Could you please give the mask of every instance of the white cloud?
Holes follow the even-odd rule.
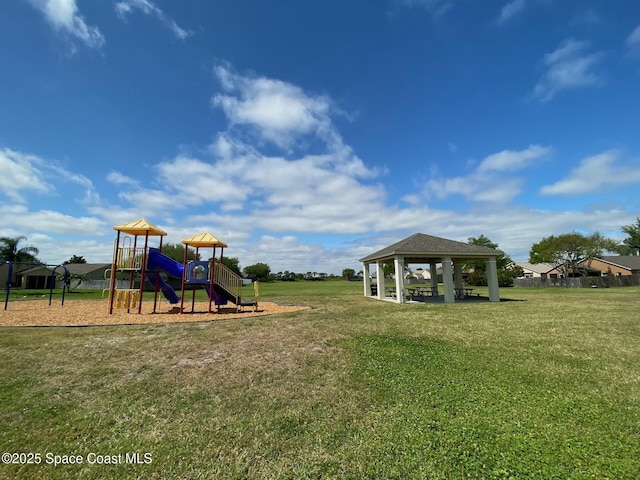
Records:
[[[13,202],[26,203],[24,195],[32,192],[43,195],[61,195],[63,191],[66,196],[79,194],[67,185],[60,185],[64,183],[70,183],[81,186],[84,190],[74,199],[84,202],[95,201],[96,197],[94,185],[90,179],[81,174],[71,172],[55,162],[45,160],[35,155],[4,148],[0,150],[0,171],[4,174],[0,175],[0,191]]]
[[[96,218],[90,217],[76,217],[64,214],[57,211],[48,210],[30,211],[26,205],[12,205],[0,204],[0,224],[5,225],[9,225],[22,231],[27,231],[38,230],[50,233],[61,234],[66,234],[95,235],[105,231],[105,227],[104,222]]]
[[[327,231],[338,232],[360,230],[354,218],[357,212],[362,212],[364,222],[374,220],[374,213],[367,213],[373,204],[382,209],[379,203],[384,194],[380,186],[363,184],[358,180],[359,170],[343,170],[341,162],[336,162],[331,154],[307,156],[292,160],[264,155],[256,151],[244,151],[241,155],[224,157],[213,163],[181,156],[158,165],[156,169],[158,183],[162,184],[167,202],[152,200],[162,192],[151,195],[148,191],[140,190],[121,195],[123,199],[145,205],[155,204],[159,207],[167,208],[171,205],[189,206],[209,203],[218,205],[217,209],[223,211],[237,210],[251,225],[274,231]]]
[[[113,171],[108,174],[107,179],[110,182],[117,185],[123,185],[138,186],[140,182],[137,180],[132,178],[125,175],[120,172]]]
[[[625,43],[629,46],[635,46],[639,44],[640,44],[640,25],[635,28],[627,38]]]
[[[245,265],[249,265],[255,262],[261,262],[260,258],[269,258],[273,265],[278,267],[272,273],[290,270],[299,273],[305,273],[309,271],[327,272],[327,270],[336,271],[335,266],[327,264],[327,259],[331,257],[325,246],[320,243],[302,243],[298,237],[290,235],[279,237],[271,235],[263,235],[256,241],[247,246],[242,255]],[[302,264],[306,268],[299,269]]]
[[[504,150],[495,154],[490,155],[481,162],[478,168],[478,172],[497,171],[515,171],[526,167],[531,163],[549,155],[551,152],[551,147],[542,147],[538,145],[531,145],[527,149],[520,151]]]
[[[505,203],[519,195],[523,187],[523,180],[517,177],[511,178],[506,176],[504,172],[514,172],[525,168],[549,155],[553,149],[549,147],[544,147],[537,145],[531,145],[526,149],[519,151],[505,150],[488,156],[480,162],[476,170],[465,176],[446,178],[432,177],[425,186],[425,193],[428,199],[433,196],[439,199],[443,199],[451,195],[459,195],[476,202]]]
[[[49,262],[62,262],[74,254],[82,255],[90,261],[110,261],[112,225],[144,216],[170,233],[167,241],[174,242],[200,231],[210,231],[229,244],[227,255],[238,256],[243,266],[266,261],[274,271],[285,270],[300,272],[313,271],[339,273],[346,267],[360,268],[356,261],[376,248],[351,243],[361,236],[381,231],[385,245],[417,231],[462,241],[471,236],[487,235],[515,259],[525,259],[532,243],[552,233],[562,233],[579,228],[586,230],[616,230],[636,219],[629,212],[615,209],[590,211],[551,211],[545,212],[503,205],[494,210],[485,206],[461,212],[420,206],[418,202],[403,208],[387,204],[385,188],[381,185],[368,185],[349,175],[338,172],[322,156],[307,156],[294,160],[266,156],[254,151],[250,156],[245,148],[243,157],[229,157],[210,163],[184,156],[165,162],[150,170],[157,175],[149,181],[161,187],[151,190],[123,183],[133,191],[121,193],[122,204],[87,207],[90,216],[73,216],[50,210],[30,211],[26,205],[0,205],[0,234],[24,234],[45,253],[40,257]],[[440,186],[464,194],[472,191],[475,201],[502,202],[514,196],[520,189],[520,180],[498,176],[500,171],[474,172],[470,177],[447,179]],[[231,212],[214,207],[206,214],[189,215],[188,205],[178,214],[175,209],[184,202],[213,201],[198,199],[200,183],[188,180],[203,175],[207,180],[205,194],[216,200],[219,196],[208,192],[219,187],[246,186],[242,202],[247,208]],[[322,233],[346,235],[350,243],[341,247],[323,246]],[[185,176],[169,185],[172,175],[185,170]],[[110,239],[102,242],[85,238],[97,235]],[[605,162],[608,172],[619,166]],[[313,240],[304,239],[303,232],[313,234]],[[632,169],[630,164],[622,173],[628,174]],[[54,237],[47,240],[41,233]],[[253,241],[256,232],[263,232]]]
[[[225,68],[220,70],[221,83],[237,94],[237,100],[245,103],[247,114],[244,118],[254,128],[268,136],[272,131],[298,138],[299,122],[252,113],[254,95],[267,99],[273,92],[301,107],[294,114],[310,118],[303,129],[310,137],[325,143],[324,152],[312,155],[284,156],[266,155],[247,142],[245,132],[235,128],[219,133],[209,149],[212,158],[206,159],[185,155],[162,161],[147,170],[152,174],[142,183],[115,170],[107,174],[107,181],[121,190],[110,204],[100,201],[84,206],[89,213],[112,225],[140,217],[159,218],[171,225],[186,215],[190,222],[200,222],[197,216],[189,217],[190,210],[196,206],[216,212],[216,216],[206,215],[215,225],[235,232],[259,229],[270,232],[320,232],[343,233],[364,232],[379,225],[384,229],[389,220],[379,213],[385,211],[385,190],[380,184],[368,182],[379,172],[369,168],[339,136],[329,117],[331,99],[312,97],[293,85],[262,78],[245,78]],[[67,171],[66,178],[73,178]],[[77,176],[79,182],[85,177]],[[397,216],[395,208],[391,214]]]
[[[505,203],[516,197],[522,191],[522,181],[517,178],[503,178],[493,174],[487,174],[477,171],[463,177],[443,178],[434,178],[429,180],[425,187],[425,192],[428,198],[433,196],[441,200],[452,195],[458,195],[474,202]]]
[[[435,18],[441,18],[454,7],[454,0],[400,0],[400,4],[407,7],[417,7],[425,9],[428,12]]]
[[[149,0],[123,0],[116,3],[115,6],[116,11],[120,17],[124,19],[127,15],[131,14],[134,8],[139,10],[146,15],[152,16],[158,19],[163,25],[171,30],[176,38],[183,40],[194,34],[192,31],[183,29],[172,18],[165,14],[162,10]]]
[[[632,53],[640,53],[640,25],[638,25],[629,35],[626,39],[625,43]]]
[[[514,0],[506,4],[505,4],[501,10],[497,23],[500,25],[502,25],[506,23],[510,20],[517,15],[522,13],[526,6],[525,0]]]
[[[59,181],[71,182],[84,187],[87,197],[91,197],[93,193],[94,187],[93,183],[89,178],[84,175],[72,172],[54,163],[48,162],[42,166],[49,176],[54,176]]]
[[[261,77],[252,78],[239,75],[224,65],[219,65],[213,70],[225,93],[216,94],[212,99],[212,105],[222,108],[232,125],[241,125],[251,127],[261,138],[284,148],[290,148],[296,139],[309,134],[317,135],[327,142],[337,137],[329,115],[333,107],[331,100],[323,95],[312,96],[307,94],[299,87],[282,81]]]
[[[365,166],[354,161],[345,161],[331,152],[321,155],[309,155],[293,159],[265,155],[237,140],[230,141],[227,136],[221,135],[211,151],[222,153],[212,162],[182,155],[157,164],[152,170],[157,175],[150,181],[159,188],[151,189],[131,183],[112,172],[110,179],[128,188],[118,195],[121,200],[149,216],[166,215],[180,211],[183,216],[190,207],[207,205],[219,212],[235,212],[235,218],[241,218],[254,228],[261,227],[273,231],[322,231],[341,232],[365,229],[368,221],[375,221],[375,214],[370,208],[383,208],[384,190],[378,185],[368,185],[361,182]],[[354,218],[359,211],[362,215],[362,224],[357,226]],[[93,209],[96,214],[104,212]]]
[[[469,237],[485,234],[515,260],[526,260],[531,245],[548,235],[566,233],[578,228],[585,231],[618,231],[620,226],[635,222],[635,214],[619,209],[580,211],[570,210],[542,211],[517,207],[502,206],[496,211],[484,208],[462,212],[419,207],[399,209],[381,204],[379,198],[374,198],[368,207],[353,213],[357,229],[347,230],[344,245],[330,247],[324,242],[321,234],[313,230],[313,240],[295,234],[294,225],[289,228],[283,223],[284,230],[268,228],[268,232],[285,232],[280,235],[273,233],[265,233],[252,240],[257,227],[253,222],[260,218],[244,214],[223,215],[218,212],[181,218],[178,224],[158,216],[147,218],[168,232],[167,242],[177,242],[195,232],[210,231],[229,244],[224,255],[238,256],[243,267],[258,262],[268,262],[273,272],[288,270],[298,272],[313,271],[339,273],[346,267],[360,269],[357,259],[415,232],[421,232],[465,242]],[[81,255],[93,262],[111,261],[113,232],[110,226],[144,216],[138,209],[132,211],[109,208],[104,213],[119,216],[105,219],[66,216],[56,212],[41,211],[31,212],[24,207],[1,206],[0,211],[0,235],[26,234],[30,242],[42,250],[41,258],[47,262],[60,263],[74,254]],[[87,234],[105,237],[105,241],[86,239]],[[59,233],[73,235],[61,239]],[[264,219],[264,224],[268,226],[271,219]]]
[[[341,173],[354,177],[369,178],[377,176],[380,171],[368,168],[360,158],[356,156],[350,146],[345,145],[331,118],[332,114],[342,114],[327,95],[310,95],[297,86],[278,80],[263,77],[245,76],[235,73],[229,65],[219,64],[214,68],[214,72],[224,92],[212,96],[212,105],[221,108],[229,120],[230,130],[218,136],[216,141],[210,148],[212,152],[222,156],[251,154],[255,155],[256,151],[241,140],[248,135],[257,136],[260,141],[265,141],[277,146],[290,154],[294,146],[305,145],[310,142],[321,141],[326,147],[326,154],[317,156],[317,160]]]
[[[225,163],[214,164],[184,156],[179,156],[170,161],[163,162],[157,165],[158,181],[164,185],[164,189],[174,197],[176,203],[187,206],[201,204],[206,202],[213,203],[220,203],[228,207],[232,204],[238,204],[245,200],[249,187],[243,184],[240,171],[237,176],[231,174],[226,170],[232,166]],[[237,160],[242,164],[242,158]]]
[[[482,180],[473,191],[473,201],[501,204],[507,203],[512,200],[522,192],[523,186],[523,180],[520,178],[512,178],[480,177]]]
[[[603,52],[586,53],[589,46],[588,42],[582,42],[571,39],[567,39],[556,50],[545,55],[544,62],[547,70],[533,90],[533,98],[543,102],[549,101],[558,93],[564,90],[599,85],[603,81],[601,75],[594,70],[603,57]]]
[[[567,178],[552,184],[543,186],[540,191],[545,195],[574,195],[592,193],[622,185],[640,183],[640,164],[637,160],[627,165],[621,164],[619,151],[608,151],[600,154],[585,158],[581,161],[579,166],[571,171]]]
[[[41,193],[45,193],[49,192],[54,188],[45,179],[40,169],[42,163],[41,159],[33,155],[18,152],[5,148],[0,151],[0,171],[3,173],[0,176],[0,188],[12,201],[22,203],[26,200],[22,197],[22,191],[33,191]]]
[[[591,8],[586,10],[575,15],[572,19],[570,23],[573,26],[582,26],[580,25],[590,26],[599,24],[602,22],[602,18],[595,9]]]
[[[152,189],[140,188],[133,191],[119,192],[118,197],[127,202],[138,212],[135,217],[146,216],[154,216],[159,215],[166,216],[170,215],[172,211],[184,209],[186,205],[180,203],[179,199],[171,195],[171,193],[164,189]]]
[[[43,13],[46,19],[56,31],[62,32],[72,39],[79,40],[88,47],[98,49],[102,47],[105,43],[104,37],[98,28],[87,24],[80,13],[75,0],[30,0],[31,4]]]

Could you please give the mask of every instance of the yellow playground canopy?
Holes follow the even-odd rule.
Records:
[[[188,246],[197,247],[227,247],[227,244],[226,244],[213,235],[207,232],[204,232],[181,240],[181,243]]]
[[[157,227],[144,219],[140,219],[134,221],[114,226],[113,229],[120,232],[131,235],[137,235],[161,236],[165,236],[168,234],[165,231]]]

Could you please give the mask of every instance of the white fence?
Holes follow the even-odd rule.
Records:
[[[77,280],[71,280],[71,286],[73,290],[101,290],[110,288],[110,280],[84,280],[76,287]],[[129,280],[116,280],[116,288],[123,289],[129,288]],[[137,278],[135,283],[139,288],[139,281]],[[61,284],[58,286],[61,288]]]
[[[557,287],[570,288],[606,288],[615,287],[636,286],[640,285],[640,274],[634,274],[636,275],[610,276],[599,277],[593,276],[562,278],[530,278],[514,279],[514,287],[526,287],[549,288]]]

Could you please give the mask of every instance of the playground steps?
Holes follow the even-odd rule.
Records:
[[[237,306],[241,301],[241,296],[242,278],[232,270],[222,263],[216,263],[214,271],[214,287],[218,292],[223,294]]]
[[[241,290],[243,283],[242,277],[238,275],[232,270],[221,263],[217,263],[215,267],[214,278],[214,288],[220,293],[224,295],[236,305],[238,311],[242,311],[244,307],[252,307],[255,312],[258,306],[258,300],[259,290],[258,283],[254,281],[254,298],[243,301],[241,297]]]

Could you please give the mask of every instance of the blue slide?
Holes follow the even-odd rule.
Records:
[[[170,275],[177,278],[182,278],[183,272],[183,264],[178,262],[167,256],[161,253],[159,249],[155,248],[149,248],[149,253],[147,267],[150,270],[160,269],[166,272]]]
[[[184,270],[184,265],[163,254],[156,248],[149,248],[146,276],[149,281],[155,286],[157,282],[163,294],[171,304],[176,304],[180,302],[180,298],[171,286],[167,284],[155,270],[162,270],[173,277],[182,278]],[[215,291],[209,291],[209,285],[204,285],[211,299],[217,304],[223,305],[227,303],[227,299],[223,296],[219,299]]]
[[[148,257],[146,277],[155,287],[156,281],[165,297],[171,304],[178,304],[180,300],[173,288],[165,282],[162,277],[154,271],[160,269],[177,278],[182,278],[183,270],[183,265],[164,255],[156,248],[150,248]]]

